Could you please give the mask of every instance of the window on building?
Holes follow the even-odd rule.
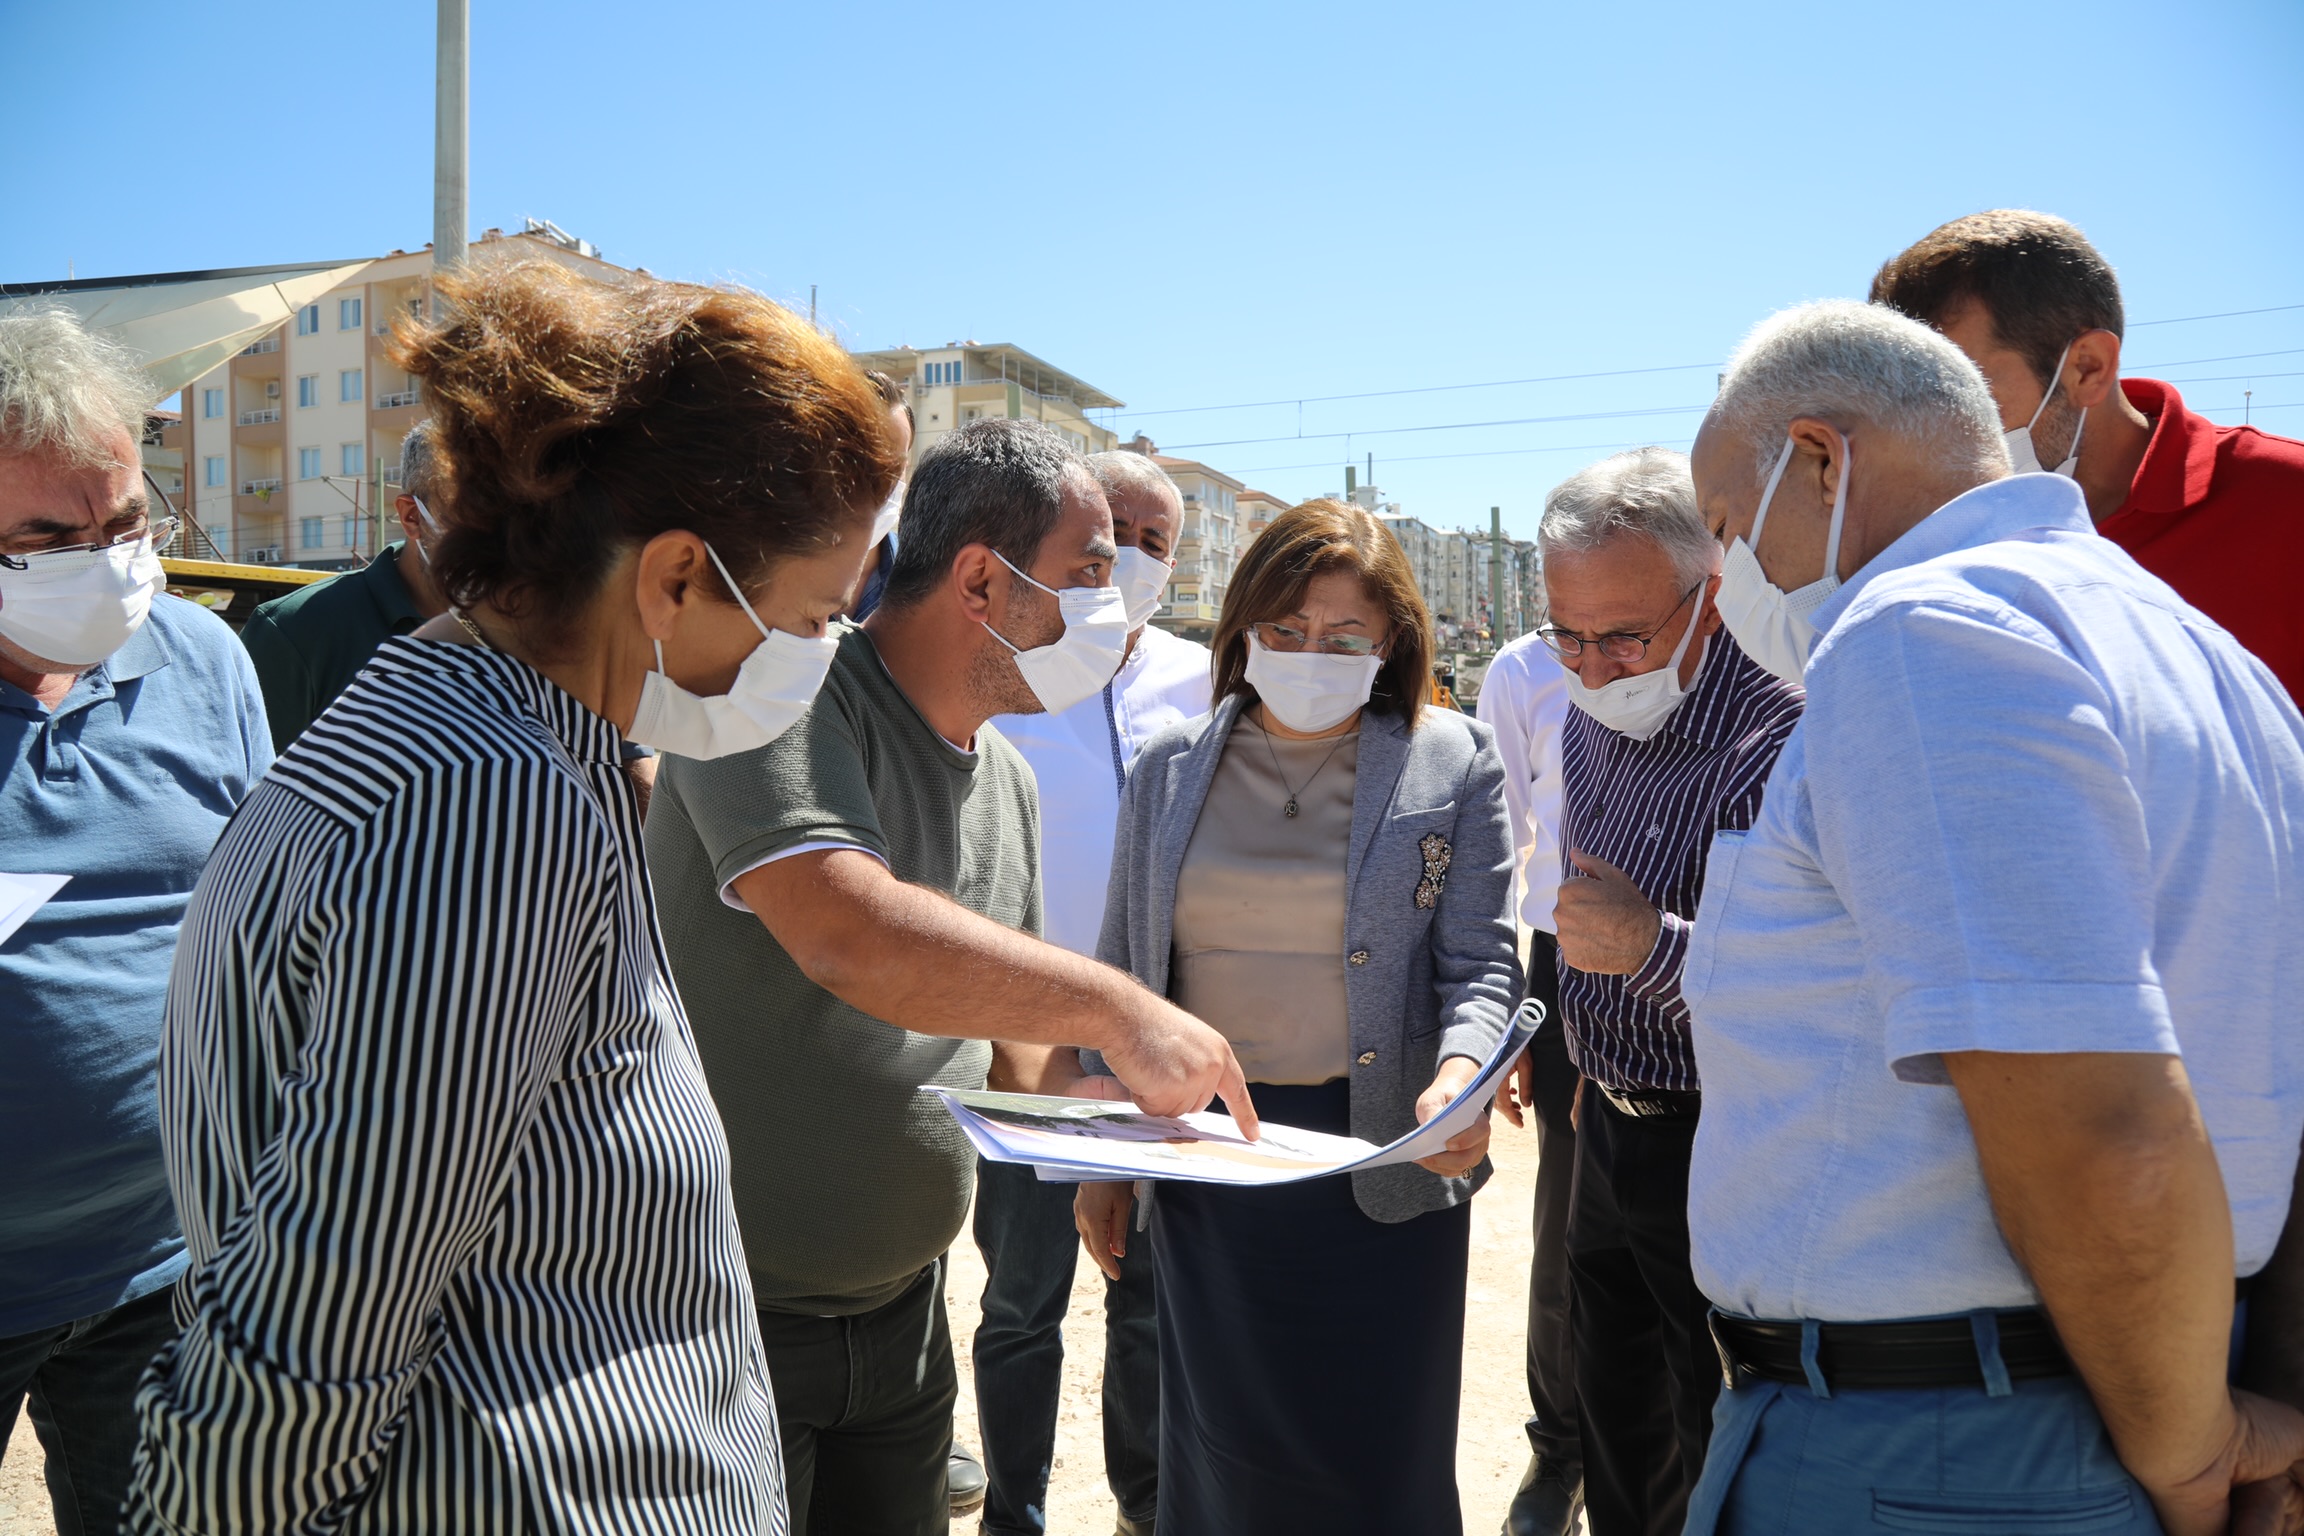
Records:
[[[315,335],[320,329],[320,308],[317,303],[300,309],[297,316],[296,335]]]
[[[345,515],[342,519],[342,545],[348,549],[356,549],[358,545],[357,537],[358,527],[358,519],[352,515]]]
[[[317,407],[320,400],[318,375],[304,375],[297,378],[297,405],[301,408]]]
[[[320,547],[324,539],[324,519],[320,517],[306,517],[299,520],[299,539],[301,547],[309,549]]]
[[[221,417],[224,413],[224,390],[220,388],[207,388],[202,390],[202,414],[204,418],[213,419]]]
[[[359,369],[349,369],[340,371],[340,401],[348,403],[361,401],[363,397],[363,371]]]
[[[362,324],[362,299],[357,297],[339,299],[339,330],[359,330]]]
[[[366,473],[364,445],[356,442],[341,445],[340,455],[341,473],[346,476],[358,477]]]
[[[203,485],[209,488],[220,488],[227,485],[224,456],[206,456],[203,461]]]
[[[320,477],[322,473],[321,449],[315,447],[298,448],[298,478],[308,480]]]

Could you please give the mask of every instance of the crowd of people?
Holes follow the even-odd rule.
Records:
[[[2066,222],[2005,210],[1954,221],[1883,265],[1866,300],[1809,303],[1762,320],[1731,359],[1692,450],[1618,453],[1552,489],[1540,525],[1546,621],[1495,656],[1473,720],[1432,702],[1433,623],[1392,533],[1366,508],[1322,498],[1288,509],[1244,551],[1208,647],[1155,626],[1185,509],[1154,462],[1001,418],[915,446],[904,392],[786,310],[744,291],[507,264],[444,278],[442,315],[390,340],[431,407],[403,454],[399,541],[367,567],[264,606],[239,633],[161,589],[172,521],[141,487],[142,371],[61,310],[0,314],[0,864],[69,880],[1,943],[0,1434],[27,1405],[61,1532],[937,1533],[978,1504],[993,1536],[1046,1531],[1067,1301],[1082,1251],[1104,1276],[1103,1454],[1122,1536],[1460,1533],[1455,1472],[1471,1207],[1490,1170],[1485,1119],[1421,1162],[1271,1188],[1055,1183],[977,1157],[925,1085],[1106,1098],[1390,1141],[1450,1103],[1533,999],[1545,1018],[1495,1103],[1539,1143],[1527,1341],[1530,1455],[1505,1536],[1854,1530],[2304,1533],[2304,620],[2287,557],[2304,550],[2304,444],[2198,417],[2166,383],[2120,376],[2123,312],[2111,266]],[[974,1365],[982,1449],[957,1444],[945,1259],[971,1212],[988,1277]]]

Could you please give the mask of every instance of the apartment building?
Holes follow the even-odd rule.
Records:
[[[1291,504],[1283,499],[1258,490],[1244,489],[1237,494],[1236,501],[1240,547],[1244,551],[1276,516]]]
[[[1491,535],[1486,532],[1465,531],[1460,535],[1467,546],[1475,590],[1469,613],[1474,627],[1485,632],[1491,644],[1499,647],[1539,626],[1544,612],[1540,561],[1536,544],[1507,537],[1501,541],[1502,577],[1502,613],[1491,613]]]
[[[1176,547],[1177,562],[1168,586],[1166,605],[1160,619],[1164,628],[1203,641],[1211,635],[1246,540],[1242,537],[1239,501],[1245,483],[1199,462],[1155,453],[1150,456],[1178,488],[1185,512]]]
[[[384,342],[399,316],[424,313],[430,302],[431,255],[428,250],[391,252],[370,262],[347,281],[183,390],[180,420],[162,425],[146,459],[170,470],[161,483],[181,482],[179,506],[192,520],[176,551],[186,556],[331,569],[357,568],[397,535],[388,504],[396,490],[401,442],[424,413],[419,384],[388,361]],[[598,277],[621,277],[627,270],[601,260],[594,246],[533,219],[517,234],[490,229],[468,249],[471,263],[543,258]]]
[[[861,366],[885,373],[902,385],[915,413],[914,462],[929,445],[969,422],[990,418],[1023,418],[1046,422],[1083,455],[1112,449],[1116,441],[1113,431],[1088,417],[1088,411],[1118,408],[1125,403],[1012,344],[983,345],[971,340],[928,349],[906,347],[853,354]]]

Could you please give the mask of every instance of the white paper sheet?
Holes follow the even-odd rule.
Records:
[[[20,926],[52,898],[72,878],[67,875],[39,874],[23,874],[0,872],[0,943],[6,942]]]
[[[957,1090],[931,1085],[921,1091],[939,1096],[978,1152],[989,1160],[1033,1165],[1045,1181],[1170,1179],[1240,1185],[1267,1185],[1413,1161],[1432,1155],[1488,1110],[1500,1078],[1512,1066],[1545,1014],[1540,1003],[1526,1002],[1474,1080],[1431,1120],[1383,1148],[1361,1139],[1265,1123],[1258,1141],[1246,1140],[1229,1114],[1210,1111],[1176,1117],[1148,1116],[1130,1102]]]

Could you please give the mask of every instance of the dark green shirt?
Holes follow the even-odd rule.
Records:
[[[899,879],[933,889],[999,924],[1038,934],[1042,924],[1037,793],[1023,756],[987,725],[967,753],[942,739],[896,686],[864,631],[844,626],[838,655],[812,709],[769,747],[704,763],[665,754],[646,826],[646,846],[670,963],[731,1148],[734,1195],[757,1300],[766,1309],[814,1315],[855,1314],[883,1304],[952,1243],[973,1187],[974,1152],[938,1101],[917,1091],[925,1083],[982,1088],[990,1061],[989,1044],[910,1033],[864,1014],[809,980],[753,913],[722,894],[730,882],[780,852],[816,842],[849,845],[878,855]]]
[[[410,632],[426,621],[398,568],[403,543],[396,542],[384,548],[365,568],[312,584],[257,606],[240,634],[260,681],[276,751],[283,752],[355,677],[384,639]]]

